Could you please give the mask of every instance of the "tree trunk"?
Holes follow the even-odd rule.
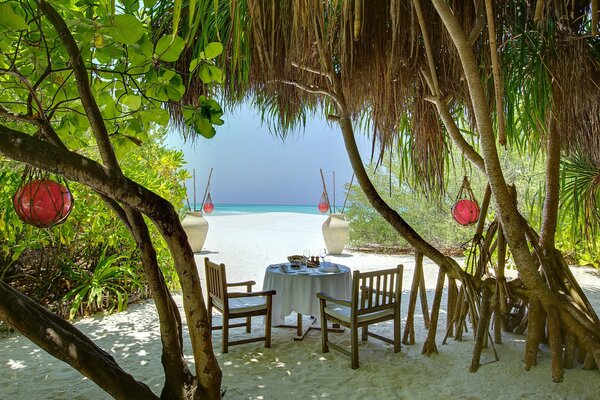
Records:
[[[466,276],[456,261],[451,258],[444,255],[424,239],[393,209],[384,201],[377,191],[370,179],[362,161],[356,142],[352,125],[349,115],[344,104],[339,104],[340,112],[339,123],[347,152],[355,175],[360,186],[370,203],[374,208],[416,251],[421,253],[433,261],[442,268],[446,270],[453,278],[461,279]]]
[[[179,222],[177,214],[173,210],[172,217],[175,221],[168,222],[156,221],[158,228],[166,242],[172,255],[181,283],[183,298],[184,308],[188,322],[188,328],[194,351],[196,377],[198,384],[194,397],[196,399],[220,399],[220,393],[222,374],[212,348],[211,329],[205,304],[201,289],[200,280],[193,253],[188,243],[187,236]]]
[[[4,126],[0,125],[0,152],[8,157],[48,171],[63,175],[65,178],[79,182],[124,205],[140,211],[152,219],[165,239],[172,254],[181,284],[188,323],[197,372],[197,384],[196,395],[211,399],[220,399],[221,372],[213,352],[207,313],[202,294],[198,273],[193,254],[176,212],[171,204],[161,197],[123,176],[113,174],[97,162],[72,152],[66,151],[55,146]]]
[[[516,208],[516,200],[510,194],[504,178],[497,151],[490,115],[491,115],[474,54],[460,23],[444,0],[431,0],[457,49],[464,72],[474,111],[487,177],[496,201],[505,237],[516,263],[520,278],[527,289],[529,298],[537,298],[546,310],[556,307],[561,323],[577,336],[580,345],[593,354],[597,363],[600,359],[599,338],[597,332],[600,328],[593,318],[584,315],[567,301],[563,301],[547,287],[537,270],[537,264],[529,249],[525,234],[528,228]]]
[[[162,355],[161,359],[165,375],[165,383],[161,395],[161,399],[184,399],[186,395],[186,383],[190,384],[193,380],[183,354],[182,332],[178,317],[179,311],[173,301],[157,261],[156,254],[147,226],[141,214],[130,208],[127,212],[128,219],[131,223],[130,231],[136,242],[140,251],[146,278],[151,290],[159,319],[162,348]]]
[[[49,354],[69,364],[112,396],[118,399],[159,399],[148,386],[141,382],[137,381],[130,375],[120,368],[112,356],[101,349],[90,339],[72,325],[3,282],[0,282],[0,319],[6,321],[13,327]]]
[[[554,250],[554,241],[558,218],[560,179],[560,134],[557,129],[556,118],[551,114],[548,132],[547,143],[546,178],[546,190],[542,215],[542,220],[539,244],[543,248],[545,257],[552,257]]]

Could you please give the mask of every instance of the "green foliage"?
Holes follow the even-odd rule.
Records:
[[[469,170],[458,153],[454,153],[449,156],[454,162],[450,163],[446,191],[440,196],[427,196],[421,184],[412,180],[417,178],[410,174],[407,181],[399,178],[406,175],[406,164],[396,157],[392,159],[392,172],[390,177],[389,168],[380,167],[371,176],[373,183],[386,202],[402,216],[418,233],[435,246],[456,251],[460,248],[466,249],[474,234],[475,226],[462,226],[455,222],[451,214],[451,210],[461,186],[463,176],[467,174],[476,199],[481,204],[486,184],[484,176],[477,170]],[[408,248],[409,246],[389,224],[373,209],[359,187],[354,186],[351,190],[349,198],[350,204],[347,214],[351,222],[350,240],[352,244],[359,247],[372,245],[396,248]],[[538,219],[541,214],[541,204],[537,201],[544,196],[539,193],[543,179],[540,169],[544,164],[534,163],[534,159],[526,159],[525,164],[516,153],[504,153],[501,159],[508,181],[523,189],[518,194],[522,211],[526,217]],[[492,202],[488,211],[488,219],[494,217],[496,205]]]
[[[68,184],[75,200],[73,211],[64,224],[48,229],[38,229],[23,223],[19,220],[12,205],[12,196],[19,186],[23,167],[15,163],[0,159],[0,177],[3,184],[0,188],[0,274],[2,280],[10,283],[31,297],[49,306],[55,311],[72,317],[75,310],[90,312],[99,308],[113,310],[122,309],[129,301],[146,295],[144,280],[136,244],[123,224],[104,204],[98,196],[86,187],[75,183]],[[167,199],[178,209],[183,209],[186,194],[183,184],[188,174],[182,167],[184,163],[183,152],[167,149],[161,143],[166,132],[151,134],[149,142],[130,151],[122,163],[123,171],[127,176]],[[167,246],[154,227],[149,223],[151,235],[160,265],[171,289],[178,289],[179,283]]]
[[[90,86],[101,111],[117,154],[121,159],[135,146],[147,139],[147,133],[156,125],[166,125],[170,121],[164,106],[177,107],[187,89],[182,76],[172,67],[191,42],[177,35],[165,35],[154,40],[152,26],[154,19],[163,17],[155,13],[152,2],[126,1],[120,3],[116,12],[104,2],[78,1],[74,7],[68,0],[54,5],[65,20],[79,48],[86,67],[89,71]],[[92,143],[89,133],[90,125],[82,106],[68,55],[55,29],[45,17],[39,17],[36,3],[30,0],[4,2],[0,4],[0,100],[5,116],[11,114],[36,116],[42,111],[52,119],[55,131],[70,149],[83,149]],[[209,42],[194,63],[194,68],[206,83],[220,83],[224,76],[213,60],[222,52],[223,46],[219,43]],[[222,112],[214,100],[207,100],[192,106],[186,104],[186,108],[204,115],[209,108],[209,117],[199,122],[198,118],[191,119],[190,128],[203,136],[212,137],[216,133],[212,124],[219,123]],[[2,122],[25,130],[25,125],[10,118],[0,118]],[[35,99],[29,95],[32,85],[37,89]],[[207,107],[206,101],[215,103]]]
[[[174,14],[171,2],[127,0],[105,2],[60,0],[50,3],[64,20],[79,49],[91,91],[108,131],[111,142],[125,175],[167,199],[178,209],[182,208],[186,192],[182,184],[188,174],[182,170],[183,156],[181,152],[166,149],[160,144],[171,118],[168,111],[182,107],[179,103],[188,89],[181,74],[174,68],[185,51],[191,45],[200,53],[190,71],[201,74],[206,82],[216,86],[224,77],[214,60],[223,50],[222,44],[209,41],[195,43],[187,31],[183,38],[177,34],[179,26],[198,26],[199,18],[189,18],[188,24],[179,24],[182,1],[176,1]],[[0,175],[3,184],[0,188],[0,277],[25,293],[62,313],[65,305],[70,308],[70,317],[76,309],[91,310],[101,302],[104,307],[121,309],[143,283],[137,247],[125,227],[93,192],[80,184],[69,184],[75,199],[75,208],[65,224],[42,231],[24,224],[16,217],[10,199],[19,184],[22,166],[0,159]],[[35,0],[10,0],[0,2],[0,124],[31,134],[39,133],[36,120],[47,120],[66,147],[96,160],[100,158],[69,55],[57,30],[40,10]],[[201,96],[196,104],[185,106],[192,131],[209,138],[215,135],[214,125],[221,125],[223,112],[219,104],[209,96]],[[149,224],[150,232],[160,265],[171,288],[177,288],[178,284],[169,251],[154,226]],[[167,15],[172,34],[154,37],[154,27]],[[71,306],[61,300],[67,292]]]
[[[28,28],[28,25],[25,19],[20,15],[16,14],[13,8],[15,2],[11,2],[12,4],[8,3],[4,3],[0,4],[0,26],[4,27],[8,29],[17,30],[23,30]]]
[[[67,272],[70,279],[79,285],[72,289],[64,296],[63,300],[71,303],[69,309],[69,318],[73,319],[78,312],[91,314],[98,310],[102,309],[122,311],[127,304],[128,294],[143,288],[141,277],[132,264],[130,257],[114,254],[107,256],[105,251],[109,248],[105,246],[96,265],[90,270],[82,268]]]
[[[164,35],[158,42],[156,46],[155,53],[157,59],[169,62],[173,62],[178,60],[180,55],[184,48],[185,44],[184,39],[178,36]]]
[[[220,118],[223,114],[222,108],[220,106],[217,102],[202,95],[199,99],[200,108],[183,108],[183,114],[188,125],[196,127],[196,130],[202,134],[205,138],[212,138],[217,133],[213,126],[214,125],[221,125],[225,122]]]
[[[600,240],[597,235],[600,230],[600,198],[599,194],[600,186],[600,168],[580,154],[575,154],[564,160],[561,165],[561,200],[560,227],[557,231],[556,239],[561,247],[567,249],[580,264],[592,265],[598,268],[600,263],[599,258]]]
[[[454,164],[450,171],[447,192],[440,200],[429,199],[418,189],[420,185],[399,181],[398,176],[404,176],[403,162],[393,158],[392,185],[392,195],[389,195],[390,182],[389,169],[380,167],[370,178],[391,207],[398,211],[415,230],[433,244],[443,248],[458,248],[473,238],[474,227],[462,227],[453,221],[450,210],[460,186],[462,173],[469,176],[476,199],[481,203],[486,182],[482,175],[476,171],[465,171]],[[556,235],[556,247],[578,264],[600,267],[600,240],[597,234],[600,227],[600,199],[598,192],[600,171],[594,164],[576,155],[563,161],[561,168],[561,181],[559,219]],[[518,151],[501,151],[501,162],[508,183],[516,185],[519,210],[536,230],[540,230],[545,193],[545,158],[542,153],[529,152],[525,154]],[[358,186],[354,186],[350,192],[347,216],[351,222],[350,240],[353,245],[360,247],[376,245],[396,249],[409,246],[371,206]],[[488,220],[495,215],[495,205],[492,201],[488,215]],[[457,154],[453,154],[453,159],[461,159]]]
[[[389,169],[379,167],[376,173],[371,174],[371,179],[377,189],[387,203],[394,209],[422,236],[436,247],[445,248],[457,248],[471,239],[474,232],[474,226],[462,227],[454,221],[451,212],[454,198],[447,194],[440,199],[427,198],[422,192],[415,189],[406,183],[399,180],[397,172],[399,163],[395,160],[392,175],[392,187],[390,196],[390,180]],[[381,246],[393,249],[409,249],[409,245],[370,205],[360,187],[352,186],[349,197],[350,205],[347,212],[347,216],[350,222],[350,242],[357,247]],[[461,175],[453,174],[453,183],[449,184],[448,190],[454,197],[458,192],[463,179]],[[483,185],[475,175],[471,183],[477,199],[481,201],[483,190]],[[368,168],[373,170],[373,165]]]

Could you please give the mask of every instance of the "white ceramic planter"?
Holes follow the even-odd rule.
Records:
[[[345,219],[344,214],[334,213],[329,215],[329,216],[322,226],[323,235],[328,254],[337,255],[341,254],[348,240],[349,234],[349,224]]]
[[[209,226],[208,223],[204,217],[202,212],[196,211],[191,211],[186,213],[186,217],[182,220],[182,225],[188,237],[188,240],[194,253],[200,252],[202,249],[207,236]]]

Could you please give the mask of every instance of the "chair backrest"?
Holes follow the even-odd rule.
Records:
[[[225,269],[225,265],[212,262],[206,256],[205,261],[205,269],[206,283],[208,295],[214,299],[219,301],[223,304],[228,304],[225,301],[227,293],[227,286]]]
[[[352,307],[359,315],[395,307],[400,303],[400,299],[402,288],[403,265],[399,265],[395,268],[362,273],[359,271],[354,271],[353,276]]]

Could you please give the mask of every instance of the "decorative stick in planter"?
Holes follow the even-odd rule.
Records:
[[[341,214],[342,213],[343,214],[344,213],[347,202],[351,188],[353,184],[354,178],[355,177],[354,173],[353,173],[348,189],[346,193],[346,194],[342,208]]]
[[[320,171],[322,182],[323,190],[320,201],[318,205],[318,208],[321,213],[325,213],[330,210],[330,204],[328,195],[322,169],[320,169]]]
[[[333,171],[332,173],[333,179],[332,177],[333,185],[333,213],[336,213],[336,200],[335,195],[336,197],[335,177],[335,171]]]
[[[213,168],[211,168],[209,174],[209,175],[202,202],[201,209],[202,210],[208,214],[212,213],[214,210],[214,204],[211,197],[209,189],[213,170]]]

